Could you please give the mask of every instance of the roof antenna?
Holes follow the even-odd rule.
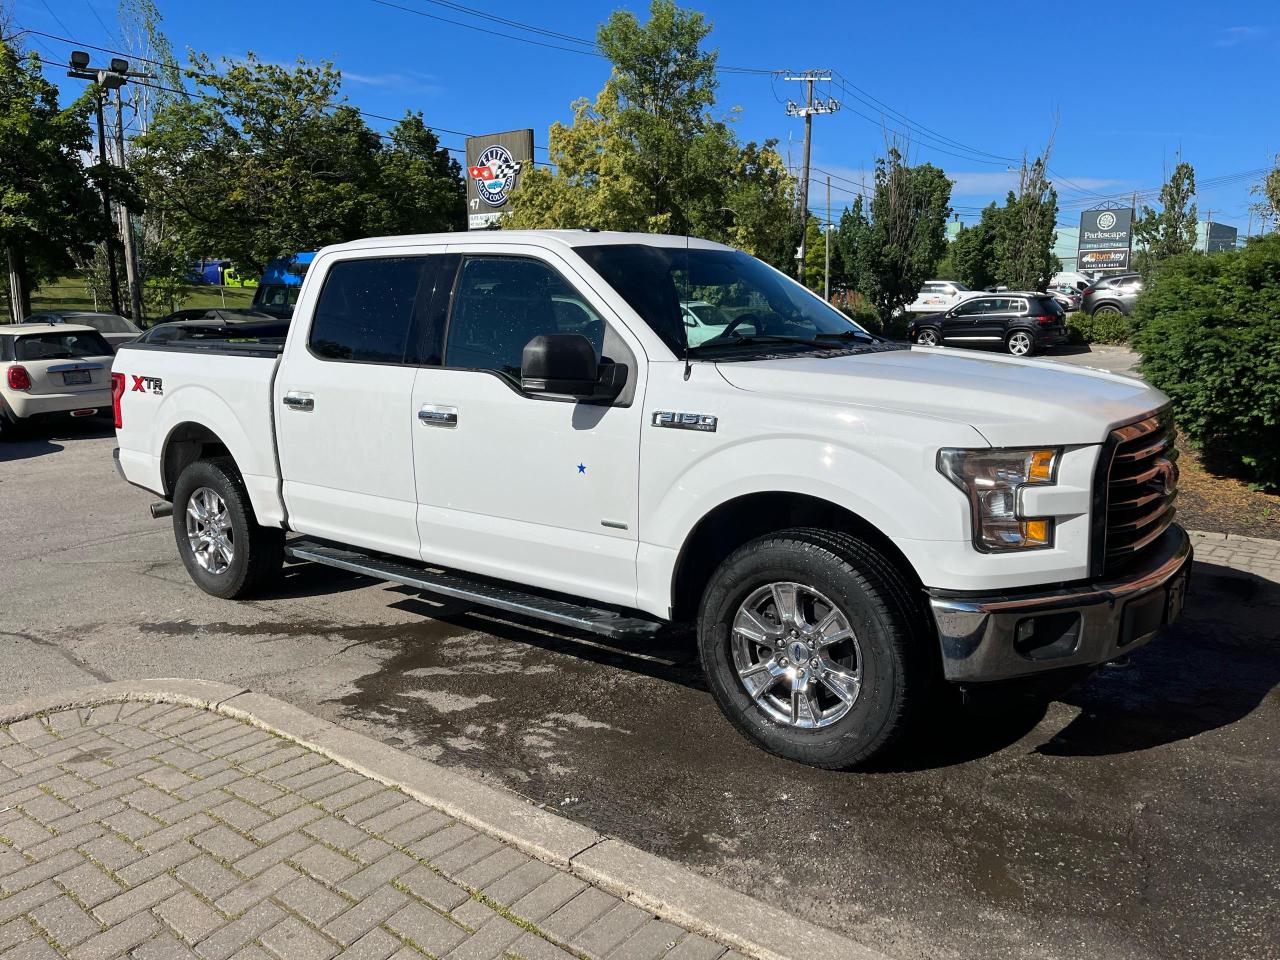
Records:
[[[690,378],[691,374],[691,364],[689,350],[689,343],[688,328],[683,321],[683,315],[680,316],[681,328],[684,333],[684,346],[683,357],[684,363],[683,380],[687,382]],[[689,284],[689,237],[686,233],[686,258],[685,283]],[[688,296],[686,291],[686,301]]]

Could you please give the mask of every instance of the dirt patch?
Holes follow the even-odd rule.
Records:
[[[1182,447],[1179,462],[1180,471],[1178,505],[1178,520],[1185,528],[1280,540],[1280,496],[1254,490],[1240,480],[1216,474],[1208,470],[1198,452]]]

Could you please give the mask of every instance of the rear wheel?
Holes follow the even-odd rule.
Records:
[[[916,344],[924,346],[939,346],[941,342],[940,332],[935,328],[926,327],[920,330],[916,336]]]
[[[1006,348],[1009,354],[1016,356],[1028,356],[1034,352],[1035,347],[1032,335],[1026,331],[1015,331],[1006,338]]]
[[[705,592],[700,609],[698,630],[701,659],[713,694],[733,726],[771,753],[820,767],[842,769],[861,764],[888,748],[904,730],[930,678],[921,612],[905,579],[869,545],[847,534],[802,527],[757,539],[740,548],[721,564]]]
[[[1104,304],[1099,306],[1093,311],[1093,315],[1113,316],[1117,315],[1121,315],[1123,311],[1116,304]]]
[[[229,457],[194,462],[184,469],[175,486],[173,502],[173,525],[178,551],[191,578],[202,590],[217,597],[233,599],[248,595],[266,583],[281,567],[283,558],[283,530],[259,527],[239,473]]]

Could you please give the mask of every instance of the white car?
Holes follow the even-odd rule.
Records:
[[[101,334],[89,327],[62,323],[56,324],[25,323],[0,326],[0,434],[8,433],[28,422],[65,417],[87,417],[106,414],[112,407],[110,372],[113,351]]]
[[[1068,287],[1080,293],[1093,284],[1093,279],[1087,275],[1076,271],[1060,271],[1051,278],[1050,287]]]
[[[723,334],[731,320],[721,309],[706,301],[697,300],[681,302],[681,310],[685,325],[687,341],[690,346],[698,346]]]
[[[962,283],[953,281],[931,280],[923,285],[916,299],[905,306],[905,312],[926,313],[942,313],[962,300],[976,294]]]
[[[117,462],[125,478],[160,497],[152,515],[171,515],[177,551],[195,584],[218,598],[246,597],[277,573],[285,555],[635,646],[672,621],[695,625],[707,686],[732,725],[769,751],[809,764],[844,769],[880,753],[939,696],[937,684],[1071,677],[1140,647],[1180,612],[1191,560],[1190,538],[1172,520],[1177,475],[1167,397],[1140,380],[1058,363],[880,341],[782,272],[727,246],[685,237],[566,230],[478,232],[379,238],[328,247],[315,255],[284,342],[128,343],[115,355]],[[717,338],[691,344],[681,303],[712,302],[730,318]]]

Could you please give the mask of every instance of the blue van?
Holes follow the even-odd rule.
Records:
[[[314,250],[274,259],[268,263],[256,290],[252,307],[256,311],[285,319],[291,318],[303,279],[316,254]]]

